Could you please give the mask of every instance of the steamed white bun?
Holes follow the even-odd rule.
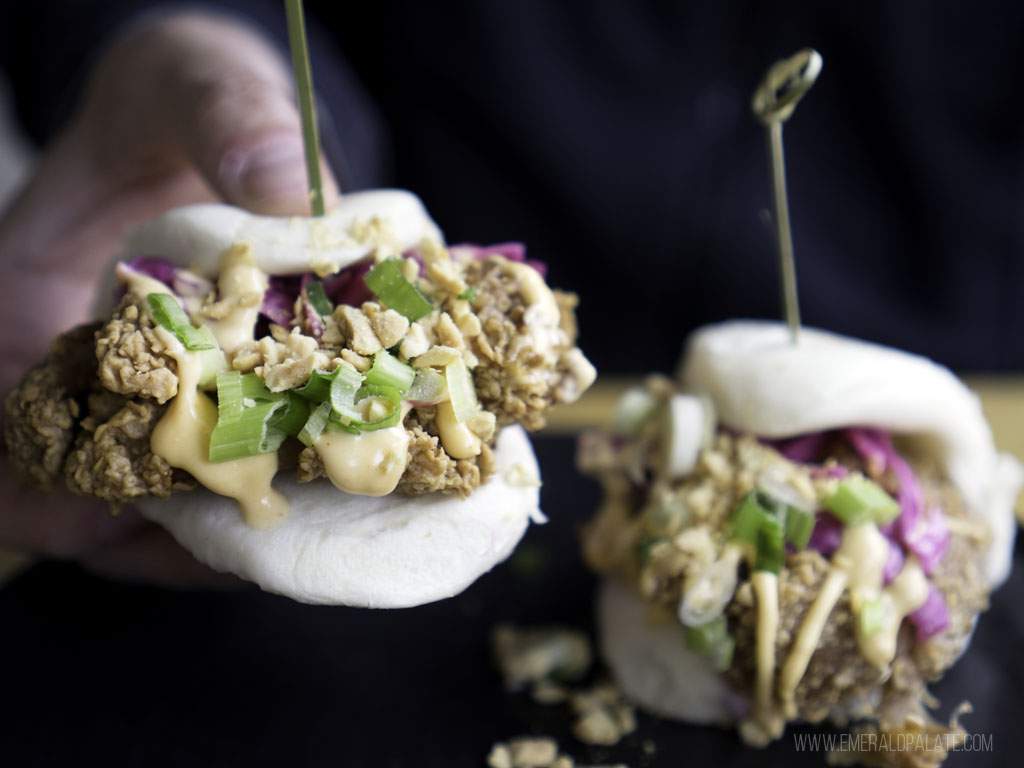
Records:
[[[505,428],[499,435],[495,452],[497,467],[495,475],[466,499],[442,495],[366,497],[341,492],[325,479],[303,484],[284,478],[273,485],[291,501],[291,515],[277,528],[261,531],[247,526],[235,502],[202,489],[176,495],[167,500],[147,499],[138,505],[143,515],[167,528],[186,549],[215,570],[233,573],[267,590],[302,602],[382,608],[410,607],[456,595],[510,554],[532,520],[544,521],[539,509],[539,469],[526,432],[519,426]]]
[[[701,328],[690,337],[681,369],[682,384],[686,390],[711,396],[722,424],[765,437],[781,437],[847,426],[873,426],[911,438],[939,460],[963,496],[970,512],[985,519],[994,535],[986,563],[986,572],[992,587],[1001,584],[1008,576],[1016,527],[1013,512],[1014,501],[1024,481],[1024,473],[1015,458],[997,452],[977,396],[947,369],[921,356],[811,328],[802,328],[798,345],[792,343],[788,326],[777,322],[733,321]]]

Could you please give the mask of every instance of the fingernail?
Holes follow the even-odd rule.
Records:
[[[250,203],[261,203],[292,198],[305,195],[308,187],[303,145],[299,137],[288,136],[273,139],[243,151],[229,152],[221,165],[221,175],[228,188],[236,191],[239,198]]]

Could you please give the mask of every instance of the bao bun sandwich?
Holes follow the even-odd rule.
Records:
[[[198,205],[172,211],[129,234],[108,295],[118,296],[97,322],[62,335],[44,364],[28,373],[7,401],[5,434],[13,463],[31,482],[48,489],[59,485],[118,506],[129,503],[166,528],[202,562],[303,602],[382,607],[412,606],[456,594],[510,554],[531,519],[539,520],[539,471],[524,429],[540,429],[551,404],[573,401],[593,382],[595,371],[575,345],[574,296],[549,289],[540,263],[525,261],[522,245],[448,247],[415,195],[386,190],[347,195],[325,218],[266,218],[224,205]]]
[[[964,737],[958,722],[939,724],[927,715],[928,683],[938,678],[964,650],[989,595],[1008,575],[1015,529],[1013,505],[1022,482],[1021,466],[1010,456],[997,453],[977,398],[947,370],[919,356],[807,328],[795,345],[786,326],[767,322],[731,322],[699,329],[690,340],[677,382],[657,377],[623,395],[611,433],[586,436],[580,447],[580,466],[601,480],[607,496],[583,538],[590,566],[606,575],[599,603],[603,651],[625,692],[650,711],[692,722],[734,725],[745,742],[760,747],[781,736],[787,722],[827,722],[878,735],[921,734],[932,739],[860,740],[857,744],[927,746],[919,755],[881,750],[852,756],[875,765],[934,765]]]

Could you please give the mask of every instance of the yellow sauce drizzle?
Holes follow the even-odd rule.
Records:
[[[779,694],[786,719],[796,717],[795,691],[819,642],[830,613],[846,589],[851,591],[851,607],[855,617],[858,644],[862,655],[881,670],[888,667],[895,655],[897,634],[903,618],[924,603],[928,592],[927,581],[915,557],[909,556],[901,571],[888,587],[882,588],[883,570],[889,551],[889,542],[872,522],[845,527],[840,546],[832,557],[832,566],[818,595],[804,619],[782,671],[779,683]],[[863,604],[880,598],[884,601],[883,626],[868,636],[861,632],[859,617]]]
[[[186,470],[209,490],[236,500],[247,524],[255,528],[267,529],[276,526],[288,516],[290,508],[287,499],[271,487],[271,481],[278,468],[278,458],[276,453],[258,455],[220,463],[209,462],[210,435],[217,422],[217,406],[197,388],[201,372],[201,364],[197,354],[186,350],[174,336],[161,327],[156,332],[178,364],[178,393],[154,429],[150,440],[151,450],[172,466]]]
[[[455,459],[464,459],[479,455],[482,449],[481,440],[469,430],[466,424],[457,421],[450,400],[437,404],[436,415],[436,422],[441,442],[446,452]]]
[[[751,577],[751,583],[757,598],[758,610],[756,645],[757,674],[752,718],[741,723],[740,727],[745,742],[761,747],[781,736],[786,722],[773,704],[773,681],[775,670],[775,648],[779,622],[778,576],[770,571],[755,571]]]
[[[329,479],[338,489],[350,493],[371,496],[383,496],[393,492],[405,469],[408,456],[409,433],[402,424],[390,428],[360,433],[356,435],[341,431],[324,431],[314,444],[314,448],[323,462]]]
[[[242,343],[253,340],[255,327],[264,295],[269,283],[267,275],[254,264],[251,245],[239,244],[227,250],[222,257],[220,275],[218,279],[219,303],[224,301],[229,308],[224,317],[209,324],[220,346],[229,357]]]

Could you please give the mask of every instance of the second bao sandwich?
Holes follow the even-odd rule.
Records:
[[[551,404],[574,401],[594,381],[594,369],[575,345],[574,296],[552,291],[544,281],[542,264],[525,261],[522,245],[447,247],[417,198],[406,191],[386,190],[348,195],[323,219],[259,217],[225,205],[198,205],[172,211],[132,232],[114,272],[120,302],[100,320],[59,337],[49,358],[25,377],[8,399],[5,435],[15,468],[42,488],[57,485],[119,505],[129,503],[165,527],[201,561],[299,601],[381,607],[411,606],[456,594],[511,552],[532,517],[539,519],[539,470],[524,429],[539,429]]]
[[[794,345],[784,324],[738,321],[699,329],[690,339],[678,382],[656,377],[622,397],[613,430],[581,441],[579,462],[604,485],[605,500],[583,539],[590,566],[607,575],[599,603],[603,652],[626,694],[653,712],[693,722],[735,725],[745,742],[760,747],[780,737],[787,722],[828,722],[874,736],[857,742],[866,751],[842,756],[874,765],[935,765],[964,737],[955,717],[949,726],[930,719],[927,685],[950,667],[965,648],[990,592],[1007,578],[1015,531],[1013,505],[1023,477],[1016,459],[997,453],[977,398],[946,369],[915,355],[807,328]]]

